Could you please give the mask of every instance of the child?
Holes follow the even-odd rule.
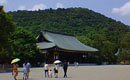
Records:
[[[55,64],[54,69],[55,74],[55,78],[58,78],[58,73],[59,65],[57,64]]]
[[[52,78],[53,73],[52,69],[49,69],[49,77]]]

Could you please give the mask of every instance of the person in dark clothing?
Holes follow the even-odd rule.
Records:
[[[63,64],[64,76],[64,78],[68,76],[67,75],[68,63],[65,61]]]

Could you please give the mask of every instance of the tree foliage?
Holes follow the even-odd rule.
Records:
[[[13,22],[12,17],[3,10],[3,6],[1,6],[0,9],[0,64],[10,63],[13,58],[17,58],[16,57],[21,59],[21,63],[25,61],[29,61],[35,63],[37,63],[39,60],[39,58],[41,62],[42,61],[44,60],[43,56],[41,60],[41,55],[39,49],[37,49],[36,42],[37,42],[35,36],[33,34],[26,30],[22,28],[18,27],[15,26],[17,25]]]
[[[23,62],[25,61],[29,61],[35,63],[33,62],[37,62],[36,61],[37,54],[38,56],[40,52],[38,48],[37,50],[36,42],[37,43],[36,39],[32,33],[28,32],[28,31],[23,29],[23,28],[18,27],[17,29],[16,27],[16,31],[11,35],[10,40],[10,41],[13,45],[15,53],[14,55],[15,57],[19,57]]]
[[[3,10],[3,6],[0,6],[0,63],[4,63],[9,62],[10,58],[11,56],[12,58],[12,54],[11,53],[13,52],[11,43],[9,42],[9,38],[12,32],[13,34],[14,31],[16,26],[14,22],[13,21],[11,16],[6,14],[7,13]]]
[[[120,43],[120,51],[118,56],[118,60],[119,62],[122,61],[127,61],[125,60],[130,61],[130,32],[128,32],[124,37]]]

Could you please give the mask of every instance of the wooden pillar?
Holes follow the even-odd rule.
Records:
[[[42,50],[42,53],[45,57],[45,61],[46,63],[48,58],[47,57],[48,51],[46,50]]]
[[[54,60],[60,59],[59,58],[59,54],[56,50],[54,53]]]

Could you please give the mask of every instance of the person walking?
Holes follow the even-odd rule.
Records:
[[[17,80],[18,72],[18,70],[17,63],[15,63],[14,62],[13,67],[12,73],[14,80]]]
[[[47,63],[44,64],[44,65],[45,77],[47,77],[48,76],[49,78],[49,74],[48,73],[49,67]]]
[[[28,73],[27,69],[27,65],[26,61],[23,65],[23,80],[27,80],[27,73]]]
[[[58,73],[59,65],[57,64],[55,64],[54,67],[55,78],[58,78]]]
[[[31,66],[31,65],[28,61],[26,65],[27,69],[27,79],[29,79],[29,74]]]
[[[68,63],[65,61],[64,60],[63,66],[64,74],[64,78],[68,76],[67,75]]]

